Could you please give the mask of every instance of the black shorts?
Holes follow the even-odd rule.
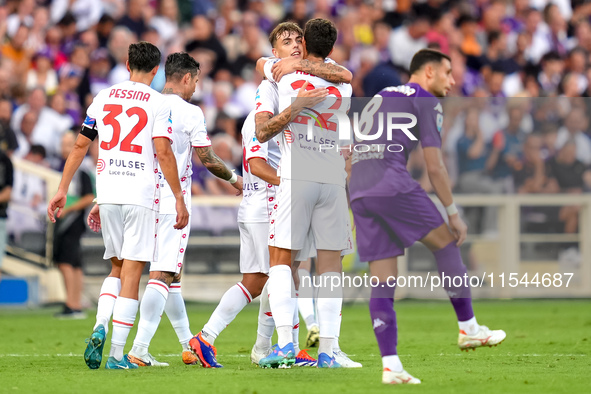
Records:
[[[54,241],[53,260],[55,264],[65,263],[77,268],[82,268],[81,238],[85,230],[85,226],[82,215],[78,215],[73,222],[69,221],[67,217],[63,219],[58,219],[55,225],[54,232]]]

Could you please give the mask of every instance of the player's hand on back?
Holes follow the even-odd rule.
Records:
[[[237,176],[237,181],[231,185],[237,190],[236,195],[237,196],[241,195],[243,190],[243,180],[242,176]]]
[[[96,203],[90,211],[87,220],[88,227],[94,232],[97,233],[101,230],[101,226],[99,210],[99,205],[97,204]]]
[[[453,235],[457,241],[456,244],[458,247],[462,245],[466,239],[467,235],[467,226],[461,218],[457,212],[456,214],[449,216],[449,225],[451,229]]]
[[[318,88],[307,90],[309,83],[310,82],[306,81],[299,90],[296,101],[298,108],[313,107],[324,100],[328,95],[328,88]]]
[[[175,206],[177,214],[176,219],[176,223],[174,226],[175,229],[182,229],[187,226],[189,219],[189,213],[187,209],[185,204],[184,199],[177,198],[176,201],[176,206]]]
[[[273,75],[273,79],[277,82],[279,82],[281,78],[285,75],[292,73],[298,70],[295,64],[301,60],[301,59],[290,57],[277,62],[273,65],[271,70]]]
[[[56,217],[60,219],[62,212],[67,200],[67,195],[65,192],[58,190],[58,191],[49,203],[47,211],[49,219],[54,223],[56,222]]]

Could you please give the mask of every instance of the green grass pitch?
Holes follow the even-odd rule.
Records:
[[[497,347],[477,349],[468,353],[460,352],[456,345],[458,329],[452,307],[445,301],[410,301],[396,302],[399,330],[399,353],[406,370],[424,382],[418,386],[387,386],[381,384],[381,362],[366,303],[344,307],[340,346],[355,360],[364,364],[362,369],[319,370],[314,368],[293,368],[289,370],[262,370],[250,364],[249,353],[255,338],[258,305],[248,306],[216,341],[218,360],[225,368],[216,370],[184,365],[180,357],[180,345],[165,316],[151,346],[151,353],[172,366],[166,368],[147,368],[131,371],[89,370],[83,360],[84,340],[91,332],[94,316],[82,321],[59,321],[51,316],[57,309],[23,310],[0,309],[0,393],[7,393],[226,393],[363,393],[384,392],[443,393],[588,393],[591,386],[591,300],[519,300],[475,301],[475,310],[479,323],[507,331],[507,340]],[[213,305],[189,304],[188,310],[192,328],[197,333],[213,310]],[[135,327],[129,337],[126,351],[130,348],[135,334]],[[303,322],[299,340],[304,341],[306,332]],[[109,340],[104,348],[107,354],[110,346]]]

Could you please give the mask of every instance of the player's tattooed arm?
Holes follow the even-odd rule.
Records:
[[[277,116],[273,116],[270,112],[260,112],[255,115],[256,135],[259,142],[264,143],[268,141],[281,132],[289,123],[292,119],[291,113],[293,109],[289,106]]]
[[[324,99],[328,94],[327,88],[318,88],[307,91],[308,81],[306,81],[299,90],[296,100],[279,114],[275,116],[268,112],[260,112],[255,115],[256,135],[257,139],[262,143],[266,142],[284,130],[291,121],[306,107],[313,107]]]
[[[212,174],[224,180],[231,180],[233,173],[220,158],[216,155],[211,146],[206,147],[201,147],[195,148],[195,151],[202,163]]]
[[[350,83],[352,79],[352,73],[346,68],[336,64],[320,62],[311,62],[306,59],[287,58],[275,63],[272,68],[273,77],[275,81],[280,81],[281,77],[292,72],[299,71],[314,75],[332,83]]]

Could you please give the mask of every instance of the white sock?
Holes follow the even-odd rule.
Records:
[[[277,328],[278,336],[278,345],[282,348],[293,340],[292,332],[293,326],[293,316],[296,305],[295,298],[292,297],[292,290],[294,287],[292,275],[290,267],[286,265],[278,265],[270,268],[269,273],[268,285],[269,301],[273,317]]]
[[[294,310],[293,320],[292,339],[296,355],[298,354],[300,350],[299,343],[299,315],[297,306]],[[299,301],[298,294],[296,291],[296,303],[300,302]]]
[[[337,352],[340,351],[340,347],[339,342],[340,332],[342,324],[342,311],[340,311],[338,317],[338,329],[335,335],[335,337],[333,343],[333,352]]]
[[[318,314],[318,320],[320,329],[319,353],[325,353],[332,357],[334,338],[338,335],[340,328],[340,313],[342,305],[342,288],[332,288],[328,286],[324,286],[319,289],[317,302]],[[321,283],[341,283],[331,281],[331,277],[336,276],[341,276],[336,272],[328,272],[321,275]]]
[[[474,315],[474,317],[466,321],[460,322],[462,321],[458,321],[459,329],[464,331],[467,335],[474,335],[478,333],[479,327],[479,326],[475,317]]]
[[[334,338],[333,343],[333,352],[335,353],[341,351],[339,343],[339,338],[338,336]]]
[[[212,347],[216,338],[234,319],[237,315],[246,305],[252,301],[252,297],[244,285],[240,281],[225,292],[216,308],[208,321],[203,328],[202,333],[203,337]]]
[[[135,321],[138,308],[139,301],[130,298],[118,297],[113,310],[113,326],[110,355],[116,359],[121,360],[128,335]]]
[[[300,313],[304,319],[306,326],[307,330],[309,331],[312,325],[317,325],[314,310],[314,302],[313,298],[309,297],[303,297],[298,299],[298,308]],[[310,276],[310,272],[304,269],[298,269],[298,274],[300,278],[300,282],[301,284],[302,278]]]
[[[183,350],[189,349],[189,341],[193,336],[190,330],[190,327],[184,300],[182,296],[180,283],[172,283],[170,289],[167,301],[164,310],[176,333]]]
[[[260,298],[260,303],[258,321],[256,345],[257,349],[265,351],[271,348],[272,344],[272,337],[275,327],[275,323],[270,309],[268,291],[268,281],[262,291]]]
[[[112,277],[106,277],[100,290],[97,309],[96,322],[93,331],[98,325],[103,324],[106,334],[108,332],[109,322],[113,313],[113,309],[121,288],[121,282],[120,278]]]
[[[150,279],[148,283],[140,304],[140,318],[138,324],[138,328],[131,352],[134,356],[143,356],[147,354],[150,343],[159,325],[167,300],[169,292],[168,286],[164,283],[155,279]]]
[[[398,355],[388,355],[390,356],[386,356],[382,357],[383,368],[386,369],[387,367],[390,371],[395,372],[401,372],[403,371],[403,367]]]

